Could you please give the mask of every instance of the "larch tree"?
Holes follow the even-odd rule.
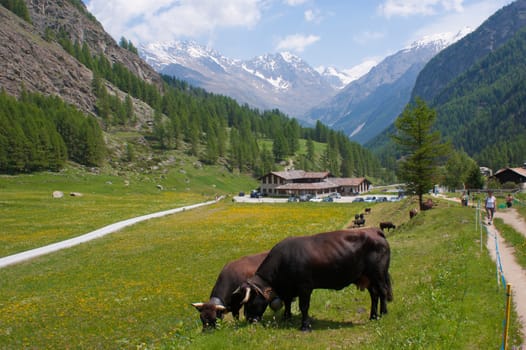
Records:
[[[397,131],[392,137],[393,140],[400,149],[402,156],[398,165],[398,177],[405,183],[408,193],[413,193],[418,196],[420,208],[423,209],[423,195],[429,191],[438,181],[439,171],[439,167],[446,157],[450,149],[450,145],[441,142],[439,131],[431,131],[436,119],[436,112],[428,107],[422,99],[416,98],[414,105],[408,105],[395,122]]]

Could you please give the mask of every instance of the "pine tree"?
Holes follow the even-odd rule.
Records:
[[[447,153],[449,149],[449,145],[441,143],[440,138],[440,134],[438,131],[432,132],[431,130],[436,120],[436,112],[428,107],[423,100],[417,98],[413,106],[408,105],[399,118],[394,122],[398,132],[392,136],[393,140],[402,151],[403,157],[400,161],[398,175],[401,180],[404,181],[408,192],[418,195],[421,210],[423,207],[423,195],[429,191],[437,181],[436,177],[438,165]]]

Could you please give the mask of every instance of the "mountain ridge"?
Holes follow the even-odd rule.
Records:
[[[412,44],[385,58],[359,79],[353,81],[332,98],[312,109],[304,117],[305,119],[318,120],[338,130],[343,130],[351,139],[360,143],[365,143],[380,133],[391,124],[392,124],[409,100],[416,79],[419,72],[432,57],[471,31],[471,29],[466,27],[456,33],[442,33],[425,37],[412,43]]]
[[[296,118],[303,114],[307,109],[335,94],[343,85],[342,78],[350,79],[344,72],[334,71],[335,74],[321,74],[299,57],[287,52],[282,52],[257,56],[249,60],[240,60],[228,58],[214,50],[205,48],[197,43],[189,41],[172,41],[170,42],[142,44],[138,46],[140,56],[160,73],[191,81],[199,87],[212,92],[233,97],[240,103],[247,103],[252,106],[263,110],[272,109],[278,109]]]

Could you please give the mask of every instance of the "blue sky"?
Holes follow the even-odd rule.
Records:
[[[514,0],[84,0],[91,13],[102,23],[104,27],[117,41],[123,36],[130,40],[136,45],[153,41],[192,40],[215,50],[228,57],[238,59],[248,59],[268,53],[288,51],[301,57],[314,67],[333,66],[344,70],[371,59],[377,61],[405,47],[422,36],[446,32],[457,32],[464,27],[476,28],[489,16]]]

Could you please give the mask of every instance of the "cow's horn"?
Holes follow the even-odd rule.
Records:
[[[200,302],[198,303],[192,303],[191,305],[195,307],[195,308],[199,310],[202,306],[203,308],[204,303]]]
[[[246,303],[247,303],[250,298],[251,288],[247,287],[245,289],[245,296],[243,300],[241,302],[242,305]]]

